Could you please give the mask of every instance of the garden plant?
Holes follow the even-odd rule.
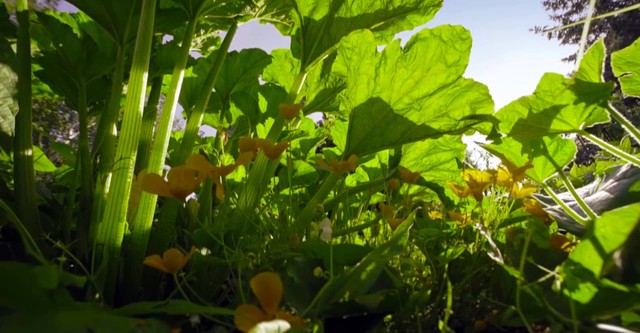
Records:
[[[34,11],[25,0],[0,3],[0,332],[388,332],[587,332],[640,330],[640,238],[639,131],[610,104],[615,99],[640,96],[640,40],[607,58],[602,40],[579,52],[576,70],[570,75],[545,73],[534,92],[496,110],[487,86],[464,76],[472,45],[471,33],[462,26],[446,25],[419,30],[404,45],[395,34],[427,24],[442,6],[442,0],[285,0],[69,0],[79,12]],[[55,161],[32,143],[32,102],[45,97],[61,102],[77,112],[79,134],[73,144],[52,143]],[[238,26],[251,20],[274,26],[292,41],[289,49],[228,51]],[[468,158],[462,136],[479,132],[488,138],[481,146],[500,165],[486,168]],[[621,142],[608,142],[587,131],[592,125],[618,121],[628,133]],[[599,158],[589,166],[574,163],[577,135],[602,148]],[[183,130],[171,131],[178,111],[188,120]],[[618,82],[604,82],[601,73],[610,65]],[[203,124],[214,128],[215,135],[200,135]]]

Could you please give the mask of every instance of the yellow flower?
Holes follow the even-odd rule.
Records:
[[[530,184],[526,184],[514,183],[510,191],[510,196],[514,199],[519,199],[532,196],[532,194],[536,192],[537,188],[537,186]]]
[[[202,181],[208,175],[212,180],[216,186],[216,197],[220,200],[224,200],[224,186],[221,178],[230,174],[241,165],[245,165],[251,162],[254,156],[253,151],[248,151],[240,154],[235,163],[229,165],[213,166],[202,154],[196,154],[189,157],[184,163],[189,167],[198,170]]]
[[[467,184],[469,188],[471,193],[477,201],[481,201],[483,197],[483,193],[486,188],[490,185],[494,183],[494,176],[491,172],[476,170],[467,169],[463,171],[463,179]]]
[[[468,215],[464,215],[458,212],[454,211],[449,211],[448,214],[449,218],[459,222],[462,226],[467,225],[472,221]]]
[[[442,219],[443,217],[442,213],[438,211],[433,210],[429,210],[431,211],[428,211],[428,216],[431,220]]]
[[[415,184],[418,180],[420,177],[420,173],[418,172],[413,172],[408,169],[401,166],[399,166],[399,168],[400,178],[407,183],[411,184]]]
[[[538,201],[534,199],[523,199],[524,210],[528,212],[533,216],[540,218],[548,225],[552,223],[552,220],[548,213],[546,212]]]
[[[303,106],[301,103],[293,104],[289,104],[283,103],[279,105],[279,110],[287,120],[291,120],[297,117],[301,110]]]
[[[524,166],[518,167],[509,162],[504,162],[503,160],[504,167],[499,167],[497,171],[497,176],[496,183],[508,189],[510,189],[514,183],[521,182],[524,180],[527,169],[533,168],[532,162],[528,161]]]
[[[271,272],[263,272],[252,278],[250,282],[250,287],[257,298],[261,308],[251,304],[242,304],[236,308],[235,312],[234,321],[236,328],[243,332],[248,332],[259,323],[276,319],[281,319],[290,323],[292,327],[304,328],[305,324],[302,319],[282,310],[279,308],[283,293],[283,284],[278,274]]]
[[[332,172],[337,174],[341,174],[348,171],[351,172],[355,171],[357,164],[357,155],[353,154],[345,161],[339,161],[334,158],[328,163],[322,158],[318,158],[317,163],[320,166]]]
[[[466,184],[464,185],[459,185],[453,182],[448,182],[449,187],[452,189],[455,195],[462,199],[467,197],[472,194],[471,190]]]
[[[182,201],[199,187],[204,177],[198,170],[187,166],[175,166],[168,172],[166,182],[159,174],[142,172],[139,175],[142,189],[147,192],[161,196],[175,198]]]
[[[184,268],[195,252],[196,248],[192,246],[190,251],[185,255],[179,250],[175,248],[168,249],[163,253],[162,257],[156,254],[149,256],[144,259],[143,264],[157,269],[166,273],[175,274]]]

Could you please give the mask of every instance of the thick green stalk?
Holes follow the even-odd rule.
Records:
[[[586,226],[590,222],[581,216],[570,207],[562,200],[556,195],[550,187],[543,183],[539,184],[548,195],[551,196],[554,201],[573,219],[581,224]]]
[[[17,214],[27,230],[38,243],[42,244],[42,228],[40,222],[35,185],[35,176],[32,137],[32,99],[31,46],[29,27],[29,12],[27,0],[16,0],[16,17],[18,24],[17,38],[16,69],[18,76],[18,103],[19,109],[15,119],[15,136],[13,141],[14,159],[14,170],[15,192],[17,204]]]
[[[589,221],[593,222],[597,219],[597,215],[586,203],[580,195],[576,192],[575,188],[571,182],[562,170],[561,168],[557,168],[557,172],[562,181],[565,186],[569,191],[578,204],[586,214]]]
[[[199,130],[201,126],[208,103],[218,75],[228,52],[232,40],[237,30],[238,25],[235,21],[230,27],[227,32],[206,79],[205,83],[193,109],[188,118],[180,148],[178,152],[176,162],[179,164],[184,162],[192,152]]]
[[[158,104],[161,96],[163,76],[158,76],[153,79],[150,92],[148,97],[146,106],[143,114],[141,134],[139,139],[138,152],[135,169],[136,174],[147,167],[147,165],[153,142],[153,136],[155,128],[155,122],[158,115]]]
[[[627,153],[613,145],[599,138],[598,137],[583,130],[581,130],[577,133],[594,143],[604,150],[621,159],[636,166],[640,167],[640,158],[634,155]]]
[[[625,118],[623,114],[619,111],[609,102],[609,106],[608,110],[611,117],[618,121],[627,132],[636,142],[636,143],[640,143],[640,130],[632,124],[629,120]]]
[[[165,161],[175,112],[180,93],[192,41],[198,19],[198,13],[190,19],[182,41],[180,53],[175,64],[168,93],[165,100],[147,168],[148,173],[161,173]],[[157,195],[146,192],[142,192],[139,205],[129,238],[130,250],[126,258],[128,270],[131,275],[125,279],[125,288],[126,292],[132,292],[139,287],[142,273],[142,263],[147,251],[147,247],[157,201]]]
[[[118,274],[122,241],[124,236],[126,225],[126,216],[136,156],[147,82],[156,6],[156,0],[143,0],[136,42],[133,56],[131,72],[128,87],[127,99],[121,133],[117,148],[115,161],[112,170],[112,182],[106,194],[106,202],[104,215],[98,227],[98,231],[94,248],[98,249],[96,258],[103,261],[104,272],[100,272],[103,279],[99,282],[104,285],[104,299],[109,303],[113,303]],[[105,278],[104,273],[108,273]]]
[[[228,52],[229,47],[237,29],[237,22],[234,22],[229,28],[214,60],[211,67],[196,103],[188,118],[183,139],[176,158],[176,164],[182,164],[186,160],[193,150],[200,126],[201,126],[206,109],[218,75],[221,69]],[[162,209],[162,214],[158,221],[157,226],[151,237],[150,251],[156,251],[160,252],[168,246],[172,239],[174,234],[175,222],[182,202],[172,200],[167,202]]]
[[[249,173],[248,178],[239,195],[237,210],[238,217],[242,219],[247,216],[254,216],[253,212],[271,176],[267,171],[274,168],[269,166],[279,163],[279,161],[271,161],[261,152],[256,159]],[[296,77],[287,97],[284,103],[294,103],[299,93],[302,88],[307,76],[307,72],[301,71]],[[268,140],[276,141],[281,133],[285,125],[285,119],[279,112],[267,136]]]
[[[99,121],[92,153],[97,172],[96,179],[96,184],[94,192],[91,219],[90,234],[89,238],[94,241],[97,231],[97,226],[104,212],[104,206],[112,175],[111,170],[115,155],[117,131],[116,124],[120,110],[120,103],[122,96],[126,55],[124,47],[120,46],[117,51],[116,60],[110,92],[106,108],[102,114]]]
[[[88,126],[88,114],[86,96],[86,83],[78,87],[79,94],[78,101],[79,127],[79,135],[78,154],[80,162],[80,191],[81,195],[80,200],[80,207],[77,232],[78,242],[80,253],[86,253],[88,249],[89,228],[91,216],[91,208],[93,189],[93,172],[89,145]]]

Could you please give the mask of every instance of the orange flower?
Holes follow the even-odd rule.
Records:
[[[147,192],[161,196],[175,198],[182,201],[199,187],[204,177],[198,170],[187,166],[175,166],[168,172],[166,182],[160,175],[153,173],[147,173],[143,171],[139,175],[142,189]]]
[[[534,199],[523,199],[524,210],[530,213],[531,215],[542,219],[545,223],[547,225],[551,224],[552,220],[548,213],[546,212],[538,201]]]
[[[274,160],[279,159],[282,154],[289,146],[289,141],[283,141],[276,144],[270,140],[266,139],[256,139],[259,146],[265,154],[270,160]]]
[[[241,154],[245,152],[252,152],[255,154],[257,154],[259,147],[257,139],[250,137],[241,137],[238,142],[238,147]]]
[[[486,188],[493,183],[495,178],[491,172],[476,170],[467,169],[463,171],[463,179],[467,184],[470,190],[474,197],[477,201],[481,201],[483,197],[483,193]]]
[[[391,188],[393,190],[397,190],[400,186],[400,181],[396,178],[391,178],[388,183],[390,189]]]
[[[407,183],[411,184],[415,184],[418,180],[420,177],[420,173],[418,172],[413,172],[401,166],[399,166],[399,168],[400,178]]]
[[[550,248],[560,250],[565,252],[569,252],[577,245],[564,235],[557,233],[555,233],[550,236],[549,241],[549,246]]]
[[[156,254],[149,256],[144,259],[143,264],[157,269],[166,273],[175,274],[184,268],[195,252],[196,248],[192,246],[190,251],[185,255],[179,250],[175,248],[168,249],[163,253],[162,257]]]
[[[352,172],[355,171],[357,164],[357,155],[353,154],[345,161],[339,161],[334,158],[328,163],[322,158],[318,158],[317,163],[320,166],[332,172],[337,174],[341,174],[348,171]]]
[[[396,231],[394,230],[405,220],[402,218],[396,218],[395,215],[395,207],[391,206],[388,206],[384,203],[380,203],[379,206],[382,216],[386,219],[390,226],[392,230]]]
[[[259,323],[276,319],[281,319],[286,321],[294,327],[301,328],[305,326],[304,320],[290,313],[283,311],[279,308],[283,293],[283,284],[278,274],[271,272],[263,272],[252,278],[250,282],[250,287],[260,303],[261,308],[251,304],[242,304],[236,308],[235,313],[234,322],[237,329],[243,332],[248,332]]]
[[[303,106],[301,103],[293,104],[289,104],[283,103],[279,105],[279,110],[287,120],[291,120],[297,117],[301,110]]]

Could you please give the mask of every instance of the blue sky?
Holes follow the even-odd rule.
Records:
[[[468,68],[465,76],[486,84],[489,88],[498,108],[521,96],[531,94],[540,78],[546,72],[555,72],[566,74],[572,71],[574,65],[561,62],[561,59],[577,50],[577,46],[559,46],[558,42],[539,35],[535,35],[528,30],[537,25],[552,25],[540,1],[536,0],[444,0],[444,6],[434,19],[425,26],[417,28],[412,32],[399,33],[399,37],[406,41],[414,33],[424,28],[447,24],[461,25],[470,30],[473,38],[473,46]],[[275,48],[289,47],[289,38],[281,37],[275,28],[255,22],[251,22],[240,26],[231,46],[234,50],[256,47],[269,51]]]

